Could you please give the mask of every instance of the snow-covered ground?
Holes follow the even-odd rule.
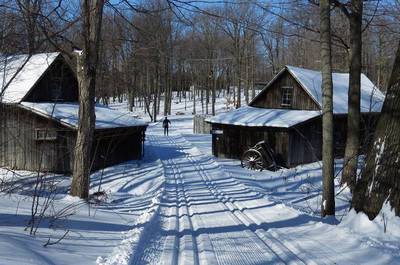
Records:
[[[137,228],[141,231],[148,215],[155,211],[154,203],[163,191],[164,179],[162,165],[149,154],[143,161],[134,161],[111,167],[93,174],[91,180],[91,193],[96,192],[101,181],[101,189],[107,191],[107,197],[98,203],[88,204],[67,194],[70,183],[70,177],[62,176],[48,176],[48,178],[56,178],[58,190],[54,202],[55,209],[50,208],[46,214],[67,216],[54,221],[47,217],[40,225],[35,237],[29,236],[29,230],[24,231],[31,217],[31,205],[32,200],[29,195],[33,189],[33,184],[36,177],[35,173],[22,172],[24,180],[18,188],[19,193],[1,194],[0,209],[0,264],[95,264],[96,259],[102,255],[111,253],[115,247],[119,246],[130,230]],[[42,246],[50,239],[52,243],[62,237],[66,231],[70,231],[60,243],[44,247]],[[1,169],[0,174],[4,176],[13,176],[9,172]],[[40,200],[41,205],[44,198]],[[131,250],[135,246],[131,245]]]
[[[14,174],[0,168],[0,177],[14,183],[12,193],[1,193],[0,208],[0,264],[400,264],[400,222],[387,207],[372,223],[365,215],[349,212],[349,192],[336,187],[337,219],[323,219],[319,217],[321,181],[321,164],[315,163],[301,166],[288,170],[255,172],[242,169],[238,160],[216,159],[211,155],[211,136],[192,134],[192,105],[188,101],[186,111],[183,103],[173,103],[172,126],[169,137],[162,136],[162,129],[159,123],[150,124],[147,133],[145,158],[140,161],[132,161],[95,172],[91,177],[91,193],[103,190],[107,194],[89,204],[67,195],[71,177],[59,175],[47,175],[46,179],[57,186],[53,206],[46,212],[51,215],[58,213],[64,216],[56,220],[45,218],[41,223],[35,237],[25,230],[31,214],[31,195],[37,175],[31,172],[18,172]],[[42,247],[47,241],[54,242],[62,236],[69,231],[58,244]],[[221,98],[218,102],[218,111],[224,110],[226,100]],[[138,108],[133,115],[149,118]],[[111,105],[123,111],[126,107],[125,103]],[[338,159],[336,165],[338,176],[342,162]],[[198,113],[201,108],[198,102]],[[384,223],[387,230],[384,234]],[[184,115],[174,115],[179,112]]]

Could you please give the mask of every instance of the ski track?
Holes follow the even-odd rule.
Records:
[[[152,146],[162,147],[163,151],[157,152],[157,148],[153,148],[163,163],[166,181],[164,194],[161,198],[159,216],[159,229],[154,229],[154,238],[158,238],[161,243],[149,242],[143,249],[153,249],[140,253],[136,253],[139,258],[135,259],[133,264],[218,264],[223,265],[238,264],[324,264],[321,259],[302,249],[296,244],[282,239],[277,232],[271,232],[265,219],[267,212],[263,213],[264,208],[271,207],[277,203],[269,201],[263,194],[253,190],[234,179],[222,169],[212,157],[202,154],[180,135],[165,137],[149,133],[148,140]],[[283,217],[293,215],[294,210],[282,204],[281,209]],[[326,264],[334,264],[333,260],[326,258]],[[319,242],[320,248],[324,245]]]

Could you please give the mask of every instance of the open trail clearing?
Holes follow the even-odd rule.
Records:
[[[399,230],[400,224],[396,219],[386,219],[388,233],[384,233],[380,221],[370,222],[366,216],[346,211],[348,201],[346,196],[336,196],[336,207],[344,218],[340,222],[335,219],[322,220],[314,210],[320,204],[321,169],[318,163],[272,172],[256,172],[242,169],[238,160],[218,159],[210,154],[210,135],[191,135],[191,116],[174,118],[170,137],[163,136],[160,124],[151,124],[148,129],[145,157],[141,160],[131,161],[94,172],[91,176],[90,192],[105,191],[107,196],[90,204],[68,195],[71,180],[69,176],[53,174],[46,176],[49,182],[55,180],[57,184],[52,213],[68,210],[69,215],[56,221],[50,226],[51,216],[43,220],[36,236],[32,238],[24,229],[31,218],[31,195],[36,177],[35,172],[18,172],[17,176],[6,169],[0,169],[0,179],[14,181],[18,184],[18,192],[3,195],[0,201],[0,265],[63,264],[133,265],[155,264],[311,264],[399,264],[400,256]],[[50,239],[54,241],[62,237],[66,230],[69,234],[57,244],[43,248],[44,244]],[[17,255],[9,255],[17,250]]]
[[[211,156],[202,154],[179,134],[167,137],[156,134],[149,134],[148,142],[164,166],[165,182],[165,189],[160,202],[160,207],[148,230],[143,236],[142,246],[131,256],[130,264],[361,264],[392,263],[394,256],[391,252],[380,252],[371,242],[352,235],[348,229],[321,222],[321,219],[305,214],[283,204],[271,201],[263,194],[249,188],[225,172]]]

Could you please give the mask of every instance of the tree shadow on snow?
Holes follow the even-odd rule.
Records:
[[[81,220],[77,220],[70,219],[66,220],[57,220],[51,227],[58,228],[67,229],[76,231],[80,230],[87,231],[93,231],[116,232],[125,231],[131,229],[133,226],[112,223],[98,222],[92,219],[87,221]],[[0,226],[19,227],[26,227],[31,217],[30,215],[16,214],[0,213]],[[49,228],[50,224],[50,220],[48,218],[44,218],[40,224],[38,228]]]

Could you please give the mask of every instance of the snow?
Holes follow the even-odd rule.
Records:
[[[79,103],[57,103],[49,102],[45,103],[27,102],[21,102],[21,105],[30,110],[40,115],[43,115],[47,117],[50,117],[70,127],[77,128],[78,126]],[[101,105],[95,105],[96,125],[96,129],[104,129],[120,127],[126,127],[145,126],[148,124],[143,121],[133,117],[131,113],[118,111]]]
[[[30,56],[28,55],[19,55],[0,58],[0,96],[0,102],[9,103],[20,103],[31,89],[37,82],[59,55],[59,53],[42,53]]]
[[[211,134],[199,135],[192,134],[192,109],[176,102],[172,112],[182,111],[185,115],[171,115],[172,126],[168,137],[163,136],[161,123],[151,123],[146,133],[145,158],[140,161],[132,161],[94,172],[91,176],[90,194],[100,190],[107,192],[104,201],[90,204],[67,195],[71,181],[70,176],[56,175],[45,175],[50,180],[55,179],[57,184],[57,195],[54,204],[56,210],[72,206],[73,214],[57,222],[55,227],[49,227],[47,218],[40,227],[36,236],[32,238],[24,229],[30,217],[31,194],[36,176],[34,172],[12,172],[6,169],[0,169],[0,190],[3,178],[8,183],[18,183],[18,188],[10,193],[0,192],[0,255],[4,265],[27,264],[217,264],[398,264],[400,260],[400,221],[387,204],[377,218],[371,222],[365,215],[349,210],[350,190],[340,187],[340,174],[343,164],[342,160],[335,160],[335,189],[336,218],[324,219],[319,217],[322,195],[322,171],[320,162],[272,172],[268,171],[256,172],[241,168],[238,160],[214,158],[211,154]],[[55,241],[68,229],[69,233],[59,244],[41,247],[50,238]],[[219,99],[218,112],[225,111],[225,99]],[[135,113],[147,119],[139,107]],[[120,109],[127,107],[122,103],[113,107]]]
[[[258,108],[249,106],[245,106],[235,110],[217,115],[206,119],[208,122],[222,124],[229,124],[252,127],[264,127],[262,126],[288,128],[305,121],[320,116],[320,111],[291,110],[281,109],[270,109]]]
[[[367,235],[363,232],[352,232],[347,226],[341,227],[337,225],[340,220],[334,219],[321,219],[318,215],[321,200],[321,166],[317,163],[279,172],[251,172],[238,167],[236,160],[234,165],[226,165],[228,160],[213,159],[210,154],[210,148],[200,141],[201,136],[183,135],[176,131],[168,138],[158,135],[159,126],[151,127],[149,142],[158,147],[155,152],[165,166],[166,192],[160,203],[159,225],[149,237],[156,239],[143,244],[148,252],[139,252],[132,261],[133,264],[158,264],[163,262],[167,264],[206,264],[378,264],[390,264],[398,261],[400,244],[393,238],[387,245],[373,244],[375,235]],[[346,191],[337,197],[338,217],[347,215],[348,193]],[[341,165],[341,161],[337,161],[337,171]],[[304,185],[310,185],[307,192]],[[209,139],[209,135],[204,135],[205,139]],[[194,146],[188,138],[194,140]],[[201,149],[195,147],[200,143]]]
[[[95,172],[91,175],[90,193],[97,192],[99,188],[107,193],[107,200],[89,205],[84,201],[67,195],[71,180],[70,176],[56,175],[47,175],[46,178],[56,180],[58,190],[54,201],[55,213],[68,208],[72,215],[56,221],[54,226],[49,227],[49,218],[45,218],[35,237],[29,236],[28,232],[24,230],[30,218],[31,197],[28,192],[32,190],[36,174],[32,172],[24,172],[18,171],[19,177],[7,170],[0,168],[0,177],[4,176],[18,180],[21,187],[18,192],[8,193],[1,193],[0,208],[0,255],[3,259],[0,263],[9,265],[32,264],[44,265],[49,264],[95,264],[100,255],[110,262],[117,251],[123,261],[122,251],[130,248],[124,246],[131,235],[130,230],[137,228],[142,232],[144,227],[153,216],[158,206],[157,201],[162,193],[164,184],[163,169],[159,160],[154,160],[151,154],[151,147],[146,148],[148,155],[141,161],[132,161],[111,167]],[[67,230],[71,231],[59,244],[43,247],[49,238],[54,241],[61,237]],[[132,248],[140,242],[131,237],[129,241]]]
[[[350,230],[351,232],[356,233],[363,235],[376,244],[381,244],[386,246],[392,248],[391,241],[400,240],[400,218],[395,215],[394,211],[391,207],[389,202],[385,202],[380,212],[377,217],[373,221],[369,220],[368,216],[363,213],[362,212],[358,213],[353,209],[345,216],[339,226]]]
[[[322,77],[321,72],[307,69],[290,66],[286,66],[288,70],[299,82],[302,86],[319,105],[322,106]],[[380,112],[382,107],[385,96],[383,94],[363,73],[361,76],[361,93],[360,106],[361,112]],[[348,112],[348,97],[349,77],[349,73],[332,73],[333,89],[333,108],[335,114],[344,114]]]
[[[107,257],[99,256],[96,261],[96,264],[101,265],[127,265],[130,263],[130,259],[135,250],[140,247],[139,243],[141,239],[143,239],[144,235],[150,227],[149,223],[153,223],[158,209],[160,199],[161,192],[159,192],[152,200],[149,206],[149,210],[141,214],[134,223],[133,226],[137,226],[125,233],[124,232],[125,237],[118,246],[114,248],[113,252]]]

